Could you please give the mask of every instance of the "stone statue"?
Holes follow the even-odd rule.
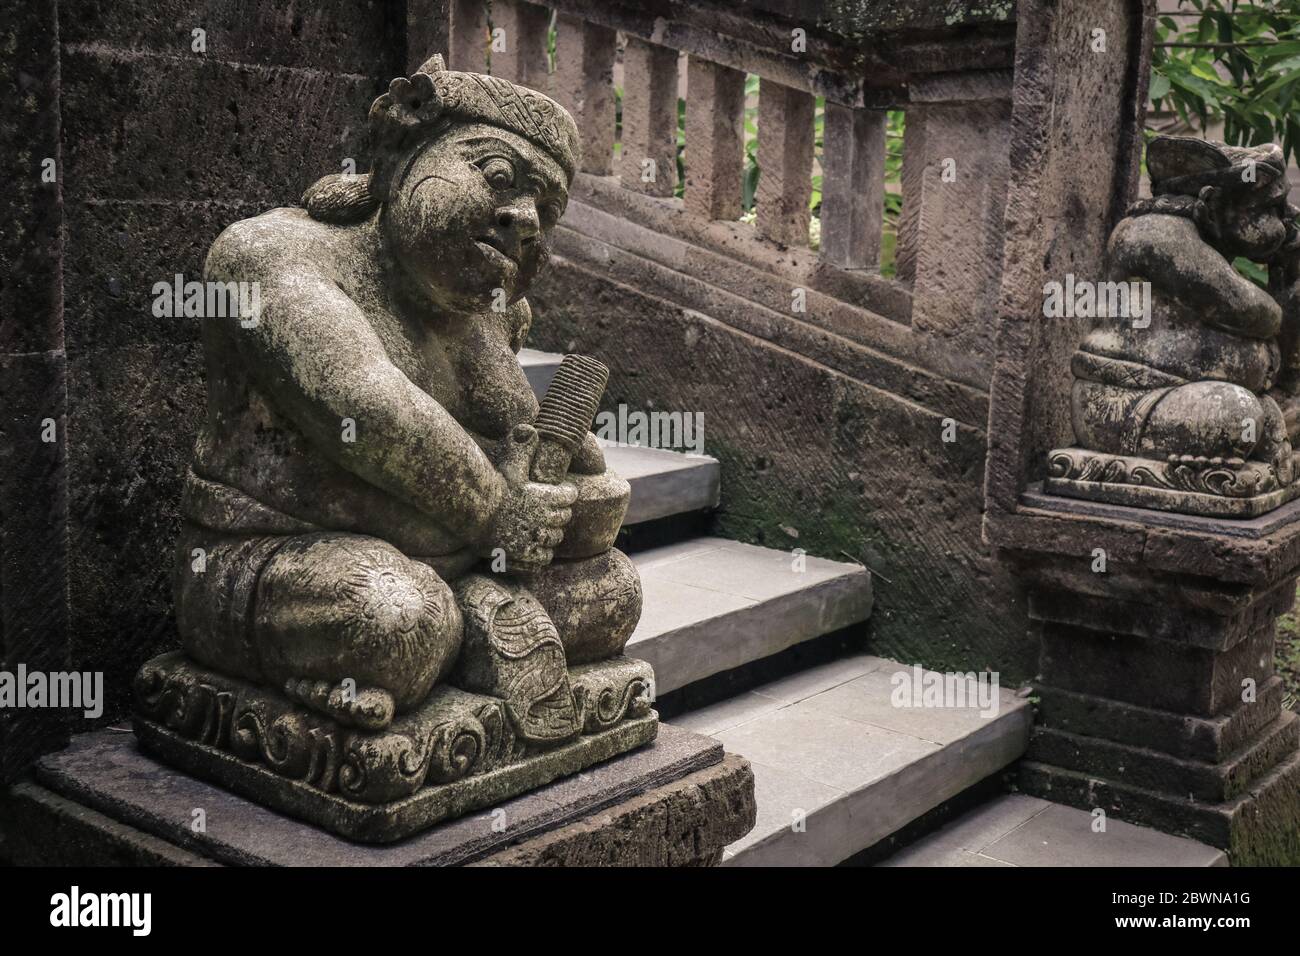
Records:
[[[1047,492],[1120,504],[1220,517],[1251,517],[1277,507],[1300,493],[1293,450],[1300,404],[1300,285],[1300,247],[1282,151],[1275,145],[1239,148],[1187,137],[1156,136],[1148,145],[1147,162],[1154,198],[1138,201],[1113,231],[1108,246],[1108,279],[1114,283],[1150,283],[1150,315],[1110,317],[1098,321],[1074,354],[1072,417],[1076,446],[1049,452]],[[1238,257],[1268,266],[1269,289],[1260,287],[1233,268]]]
[[[628,558],[612,546],[628,504],[629,485],[608,470],[590,426],[606,375],[599,362],[568,356],[540,410],[517,359],[532,320],[525,294],[542,268],[578,162],[578,133],[570,114],[546,96],[496,77],[447,71],[437,56],[409,78],[397,78],[369,111],[374,164],[368,175],[329,175],[306,190],[302,208],[279,208],[227,227],[209,250],[207,281],[258,283],[258,315],[204,320],[208,408],[185,489],[173,592],[183,650],[148,662],[137,677],[138,733],[146,748],[198,774],[359,840],[388,840],[570,773],[654,737],[649,666],[619,656],[641,613],[640,579]]]

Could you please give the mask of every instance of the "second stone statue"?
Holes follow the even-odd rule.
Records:
[[[137,735],[151,753],[267,805],[362,841],[390,841],[569,774],[654,739],[653,676],[648,665],[621,655],[642,611],[639,578],[629,559],[612,546],[628,505],[629,484],[609,471],[590,426],[606,377],[598,361],[569,356],[540,409],[516,358],[532,321],[525,294],[546,262],[551,232],[564,211],[580,148],[569,113],[541,93],[486,75],[446,71],[437,56],[412,76],[395,80],[369,111],[374,164],[370,174],[326,176],[306,191],[302,208],[280,208],[228,227],[208,253],[205,280],[257,284],[258,315],[204,320],[208,409],[186,485],[173,583],[182,649],[147,662],[136,677]]]

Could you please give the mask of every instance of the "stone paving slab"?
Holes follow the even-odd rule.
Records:
[[[882,862],[880,866],[903,867],[928,866],[972,866],[1126,867],[1145,866],[1193,867],[1227,866],[1227,858],[1222,851],[1185,838],[1113,819],[1106,820],[1104,833],[1094,829],[1094,817],[1088,812],[1019,793],[997,798],[973,810]]]
[[[892,707],[893,674],[912,675],[911,667],[870,655],[854,655],[763,685],[746,694],[680,716],[672,723],[712,735],[730,751],[749,758],[755,775],[758,810],[755,830],[727,848],[723,865],[833,865],[880,841],[946,800],[1010,764],[1026,750],[1032,715],[1029,703],[1007,688],[999,688],[996,713],[982,713],[977,702],[968,707]],[[994,833],[989,842],[1024,821],[1017,820]],[[964,865],[995,865],[1002,863],[969,858]]]
[[[657,694],[666,693],[706,677],[776,654],[794,645],[865,620],[873,607],[870,572],[858,565],[805,556],[799,571],[792,554],[718,538],[703,537],[631,555],[641,575],[644,594],[644,614],[625,651],[650,663],[655,671]]]

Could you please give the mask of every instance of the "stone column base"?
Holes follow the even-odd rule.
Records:
[[[1294,603],[1294,578],[1265,587],[1231,584],[1208,578],[1121,571],[1089,572],[1078,565],[1041,561],[1031,570],[1030,615],[1043,625],[1036,727],[1019,777],[1026,793],[1195,839],[1227,851],[1233,865],[1300,865],[1300,716],[1282,709],[1282,681],[1274,674],[1275,620]]]

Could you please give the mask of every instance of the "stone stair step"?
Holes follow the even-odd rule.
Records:
[[[656,676],[656,692],[661,695],[715,674],[765,658],[800,643],[867,619],[872,607],[871,576],[862,566],[810,557],[802,557],[803,571],[795,570],[795,557],[789,553],[712,537],[702,537],[636,552],[631,556],[640,573],[644,595],[643,615],[625,650],[628,655],[651,662]]]
[[[716,738],[730,752],[749,758],[755,775],[758,818],[755,828],[725,852],[724,865],[835,865],[882,840],[945,801],[1004,768],[1024,753],[1033,716],[1028,700],[999,687],[996,706],[985,716],[978,707],[894,707],[895,674],[903,672],[912,680],[913,668],[872,655],[856,655],[798,672],[731,699],[681,715],[670,722]]]
[[[628,480],[631,486],[631,500],[623,525],[628,526],[663,518],[716,508],[719,501],[720,489],[720,464],[712,457],[643,447],[602,442],[607,465],[617,474]]]
[[[1108,818],[1103,832],[1095,831],[1092,813],[1023,794],[1008,794],[986,802],[878,864],[893,867],[1039,866],[1056,867],[1200,867],[1228,866],[1227,858],[1223,851],[1186,838]]]
[[[519,352],[518,358],[528,381],[539,400],[545,392],[563,357],[562,355],[524,348]]]
[[[718,505],[720,490],[720,467],[716,459],[706,456],[602,441],[607,462],[614,471],[629,481],[632,487],[630,507],[623,524],[630,525],[714,508]],[[523,348],[518,359],[538,399],[545,393],[563,357],[559,354]]]

